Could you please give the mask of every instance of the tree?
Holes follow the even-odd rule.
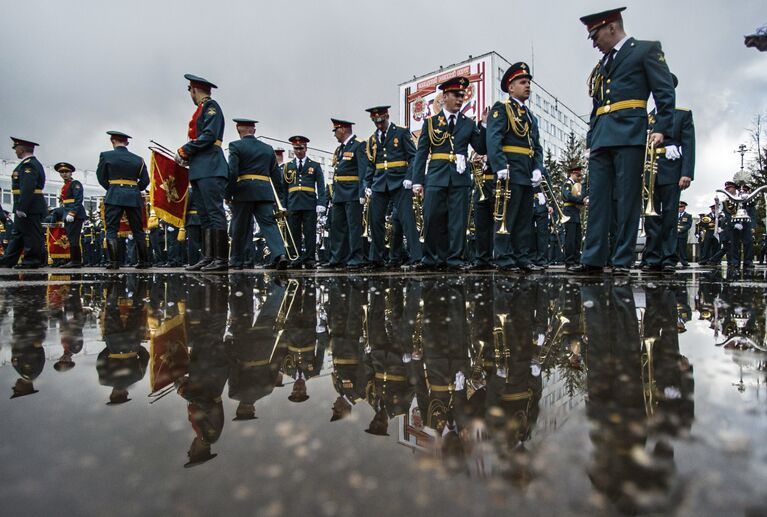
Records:
[[[575,133],[571,131],[568,137],[567,145],[560,161],[565,172],[574,167],[581,166],[581,167],[585,166],[583,155],[585,147],[585,141],[576,137]]]
[[[749,129],[749,134],[752,142],[751,153],[745,167],[750,174],[750,185],[754,188],[767,184],[767,129],[764,124],[762,115],[756,115],[753,125]]]
[[[561,166],[554,158],[551,149],[546,149],[544,161],[544,166],[548,172],[552,182],[552,189],[556,192],[558,192],[562,182],[562,177]]]

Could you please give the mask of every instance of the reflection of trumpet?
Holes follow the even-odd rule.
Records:
[[[273,356],[283,333],[286,327],[286,323],[290,314],[299,286],[298,280],[294,279],[289,279],[288,284],[283,294],[283,298],[275,318],[274,328],[276,332],[275,340],[273,346],[270,356],[269,361],[271,363]]]
[[[542,353],[540,361],[542,365],[545,362],[549,355],[551,350],[556,342],[557,342],[560,334],[564,326],[570,322],[568,318],[561,314],[558,315],[559,323],[557,329],[551,337],[546,339],[542,348],[543,353]],[[548,341],[548,346],[545,345]]]
[[[639,328],[642,351],[641,360],[641,377],[646,415],[650,416],[654,414],[655,404],[655,386],[653,356],[653,348],[657,337],[645,337],[645,330],[644,321],[646,309],[639,307]]]
[[[499,322],[499,326],[494,326],[493,331],[494,357],[496,369],[501,367],[501,360],[503,357],[503,367],[508,371],[508,361],[510,354],[505,342],[505,324],[509,314],[501,313],[497,315]]]

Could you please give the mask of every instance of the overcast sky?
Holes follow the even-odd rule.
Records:
[[[251,117],[259,120],[258,134],[284,139],[299,132],[312,140],[311,146],[334,149],[329,117],[336,116],[358,122],[357,133],[367,137],[373,128],[363,109],[378,104],[393,104],[393,120],[397,120],[398,84],[420,74],[494,50],[510,60],[534,61],[535,80],[580,114],[591,110],[584,80],[600,56],[587,39],[579,16],[621,5],[629,6],[624,15],[627,32],[636,38],[661,40],[670,67],[679,78],[678,105],[693,109],[697,133],[696,180],[686,196],[694,213],[706,208],[713,192],[740,167],[735,147],[747,141],[746,130],[757,113],[767,114],[767,54],[743,46],[743,37],[767,21],[767,2],[756,0],[724,2],[686,0],[661,3],[650,9],[647,2],[570,1],[386,1],[294,0],[289,2],[228,0],[223,2],[181,1],[25,0],[0,0],[0,99],[0,159],[14,159],[8,136],[27,138],[42,144],[37,153],[45,165],[68,160],[81,169],[95,169],[99,152],[110,147],[104,131],[117,128],[134,136],[132,150],[146,156],[150,137],[174,149],[186,141],[186,125],[194,109],[188,95],[183,73],[201,75],[220,86],[214,93],[227,118],[225,143],[237,137],[231,117]]]

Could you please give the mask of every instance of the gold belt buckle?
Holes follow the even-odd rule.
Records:
[[[611,105],[606,105],[603,107],[603,111],[606,113],[610,112],[611,108]]]

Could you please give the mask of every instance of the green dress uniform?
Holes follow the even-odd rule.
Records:
[[[34,382],[41,374],[45,366],[46,356],[43,345],[46,339],[48,325],[47,318],[39,317],[46,309],[47,289],[45,285],[31,285],[23,283],[14,290],[14,295],[7,298],[9,305],[13,310],[14,316],[11,324],[10,335],[6,340],[10,342],[11,354],[11,363],[19,376],[14,386],[11,399],[32,394],[39,392],[34,387]],[[9,307],[6,305],[3,309],[7,311]]]
[[[324,174],[320,164],[304,156],[304,160],[294,159],[282,165],[282,179],[287,192],[287,198],[286,207],[289,213],[289,224],[297,249],[298,258],[295,265],[302,265],[308,268],[313,268],[316,261],[317,206],[326,206],[327,202],[325,187]]]
[[[460,112],[455,114],[444,111],[425,119],[419,138],[415,157],[410,172],[413,185],[423,185],[425,189],[423,209],[425,239],[423,253],[422,265],[428,268],[443,267],[460,268],[465,265],[464,258],[470,191],[473,181],[468,162],[465,170],[459,172],[457,165],[459,155],[466,161],[469,144],[478,154],[486,154],[485,128],[480,126]],[[458,77],[439,85],[442,90],[464,90],[468,85],[468,78]]]
[[[142,214],[144,207],[142,192],[149,184],[149,178],[146,166],[142,158],[132,153],[124,146],[119,146],[112,150],[101,153],[96,173],[98,181],[107,192],[104,200],[108,262],[109,269],[118,269],[118,232],[121,219],[124,213],[127,218],[139,256],[139,264],[143,267],[148,267],[148,254],[143,227]],[[127,143],[129,136],[116,131],[109,131],[108,134]]]
[[[70,247],[70,261],[62,267],[78,267],[82,265],[82,260],[83,256],[81,242],[81,235],[83,224],[86,218],[86,213],[83,205],[84,191],[83,187],[80,181],[76,180],[71,180],[63,185],[60,194],[60,201],[65,213],[64,227]],[[65,162],[61,162],[54,165],[54,169],[58,172],[62,169],[74,172],[75,167]],[[66,221],[66,216],[70,216],[75,220],[71,221]]]
[[[564,225],[565,231],[565,239],[564,246],[565,264],[567,267],[577,265],[580,261],[580,250],[582,237],[581,214],[581,210],[584,205],[585,194],[582,190],[582,183],[578,183],[569,177],[562,186],[563,213],[570,218]],[[577,183],[579,186],[574,194],[574,188]],[[577,193],[578,189],[581,189],[581,193]]]
[[[496,173],[505,168],[508,172],[509,197],[506,201],[506,227],[511,235],[497,237],[495,244],[495,264],[502,269],[522,268],[528,270],[538,269],[533,262],[534,258],[531,254],[533,217],[533,175],[536,170],[541,174],[544,170],[543,161],[543,151],[541,146],[537,119],[531,113],[529,107],[512,97],[495,103],[491,110],[487,125],[487,154],[491,169]],[[504,75],[501,86],[504,91],[508,91],[509,83],[519,78],[532,78],[527,65],[521,62],[511,65]]]
[[[250,134],[241,139],[229,143],[229,181],[226,191],[226,198],[232,201],[232,235],[233,247],[237,250],[236,255],[242,257],[245,251],[245,244],[252,241],[253,234],[248,232],[250,220],[254,215],[270,250],[273,264],[278,265],[282,268],[287,265],[285,247],[274,217],[275,189],[281,188],[282,183],[273,148]]]
[[[21,161],[14,169],[12,176],[11,186],[13,198],[13,211],[16,215],[11,236],[1,263],[5,267],[16,267],[26,269],[32,269],[44,266],[45,254],[45,243],[44,234],[41,223],[43,218],[47,213],[47,206],[43,194],[46,179],[44,169],[35,156],[29,156]],[[23,250],[24,256],[22,263],[16,265]]]
[[[334,151],[334,166],[333,191],[331,215],[331,254],[328,267],[340,267],[345,265],[351,268],[361,268],[366,262],[363,253],[362,233],[362,216],[363,206],[359,200],[365,197],[363,180],[367,169],[368,159],[365,150],[365,142],[352,135]],[[347,125],[352,124],[345,121],[337,121]]]
[[[422,255],[422,248],[412,206],[412,190],[403,188],[403,182],[407,176],[416,151],[415,144],[408,129],[390,123],[384,131],[378,130],[369,137],[366,143],[366,150],[369,162],[364,182],[366,189],[372,190],[369,212],[370,231],[372,238],[369,259],[373,265],[382,265],[385,259],[385,250],[386,216],[389,205],[393,203],[393,215],[401,225],[406,240],[410,264],[420,262]],[[388,112],[389,105],[367,109],[374,119],[385,116]]]
[[[699,264],[705,265],[716,252],[719,244],[715,233],[716,227],[716,216],[715,205],[712,205],[709,213],[702,215],[699,224],[701,227],[700,231],[702,232],[702,249],[699,261]]]
[[[654,131],[670,138],[672,132],[675,97],[672,77],[659,42],[638,40],[628,37],[619,42],[620,49],[613,49],[594,67],[589,82],[593,105],[586,145],[589,150],[590,200],[586,238],[580,266],[576,266],[576,272],[601,269],[609,262],[622,273],[633,265],[641,202],[641,182],[647,130],[647,100],[651,92],[657,109]],[[600,14],[581,18],[590,31],[597,30],[607,18]],[[612,251],[609,239],[610,225],[614,219],[616,229]]]
[[[495,224],[493,216],[494,206],[495,178],[486,161],[482,161],[481,168],[480,181],[475,183],[472,193],[473,199],[474,247],[473,254],[475,268],[484,268],[492,266],[494,248]]]
[[[216,101],[208,97],[200,102],[189,123],[188,134],[189,141],[176,151],[178,156],[189,163],[189,180],[193,188],[194,202],[199,213],[203,235],[203,258],[197,263],[189,266],[188,270],[200,270],[215,260],[217,269],[225,269],[222,265],[228,262],[229,240],[227,232],[227,221],[223,203],[229,175],[229,170],[221,147],[224,133],[225,123],[224,114]],[[202,78],[189,74],[184,74],[193,86],[207,87],[208,91],[217,86]]]
[[[664,141],[663,147],[657,149],[657,175],[654,187],[653,205],[660,217],[645,217],[645,227],[647,242],[644,255],[646,263],[650,266],[673,268],[678,261],[677,248],[678,209],[681,193],[679,182],[681,177],[688,177],[694,180],[695,148],[695,133],[692,112],[684,108],[675,108],[672,128],[668,139]],[[672,144],[681,149],[681,157],[674,160],[667,159],[666,148]],[[655,119],[654,110],[649,117],[649,123],[652,128]]]

